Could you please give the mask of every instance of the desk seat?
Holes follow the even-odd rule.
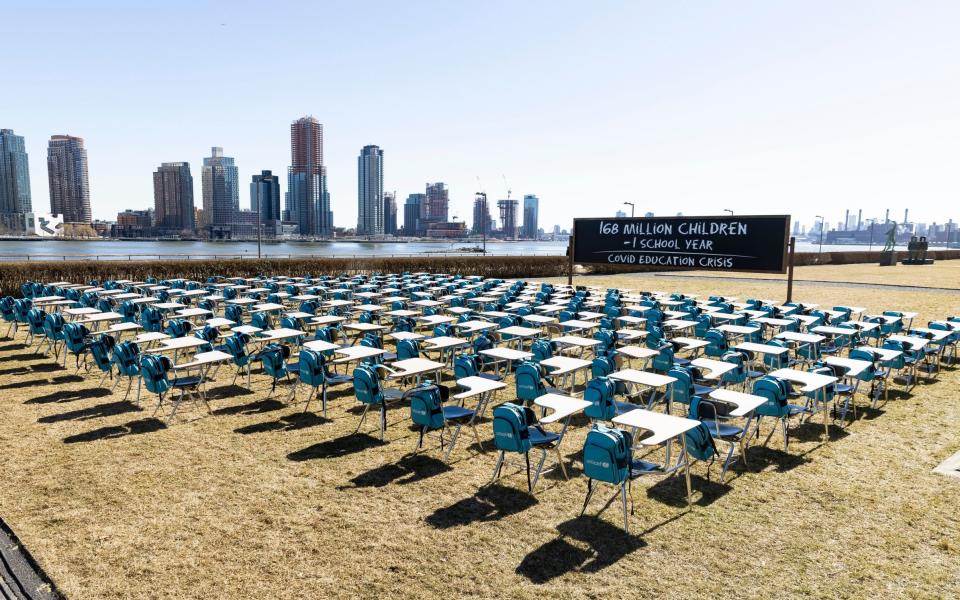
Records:
[[[631,463],[630,476],[632,477],[663,472],[663,466],[658,464],[639,459],[634,459]]]
[[[560,434],[547,431],[538,426],[533,426],[528,428],[530,441],[532,446],[537,446],[557,443],[561,438]]]
[[[442,409],[444,418],[448,420],[453,420],[473,417],[476,412],[475,410],[455,405],[445,406]]]

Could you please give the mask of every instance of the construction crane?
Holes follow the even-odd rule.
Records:
[[[507,191],[507,199],[511,198],[512,189],[511,191],[510,187],[507,182],[505,175],[502,175],[505,187]]]

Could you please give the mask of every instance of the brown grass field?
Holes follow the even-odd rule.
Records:
[[[914,266],[900,264],[890,267],[881,267],[875,264],[799,266],[795,268],[795,281],[839,281],[876,284],[950,288],[960,290],[960,260],[938,261],[934,265]],[[730,277],[734,278],[747,277],[786,281],[785,275],[769,274],[752,274],[692,271],[691,275],[708,275],[712,277]]]
[[[487,452],[480,454],[465,431],[448,465],[443,463],[434,437],[428,440],[428,451],[411,457],[416,440],[406,408],[391,409],[385,445],[372,434],[352,435],[359,418],[351,391],[333,392],[328,421],[302,407],[268,399],[268,378],[255,372],[253,392],[230,386],[226,367],[210,390],[214,414],[190,405],[169,427],[150,417],[155,399],[144,393],[144,409],[96,385],[98,374],[81,377],[25,350],[19,340],[0,340],[0,512],[67,598],[235,598],[432,597],[531,598],[708,597],[951,598],[960,593],[960,480],[931,473],[936,464],[960,449],[960,370],[946,368],[935,382],[918,385],[911,396],[896,394],[824,443],[819,419],[792,429],[789,453],[775,436],[769,447],[751,449],[749,470],[738,464],[725,484],[718,483],[719,466],[694,465],[694,508],[687,512],[680,479],[636,480],[630,538],[622,534],[617,504],[595,516],[614,490],[602,487],[584,518],[577,518],[586,488],[578,456],[588,426],[586,419],[574,420],[563,444],[571,481],[551,472],[531,497],[517,468],[496,485],[486,488],[494,463],[489,420],[479,428]],[[960,293],[801,284],[794,294],[801,301],[920,311],[918,323],[960,312]],[[592,285],[783,298],[783,283],[620,275],[576,279]],[[930,267],[899,267],[878,274],[882,282],[960,287],[959,265],[944,262]],[[863,265],[803,268],[803,277],[849,281],[873,277]],[[497,401],[513,398],[512,383]]]

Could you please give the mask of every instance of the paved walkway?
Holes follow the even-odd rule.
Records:
[[[0,518],[0,600],[61,600],[62,596],[52,585],[29,554],[6,524]]]

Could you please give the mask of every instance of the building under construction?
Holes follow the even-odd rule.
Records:
[[[508,198],[497,201],[500,215],[501,227],[501,237],[504,239],[517,239],[518,231],[517,212],[518,214],[518,200]]]
[[[491,218],[488,203],[485,195],[477,195],[474,201],[473,212],[473,226],[471,232],[476,235],[490,235],[493,233],[489,225]]]

